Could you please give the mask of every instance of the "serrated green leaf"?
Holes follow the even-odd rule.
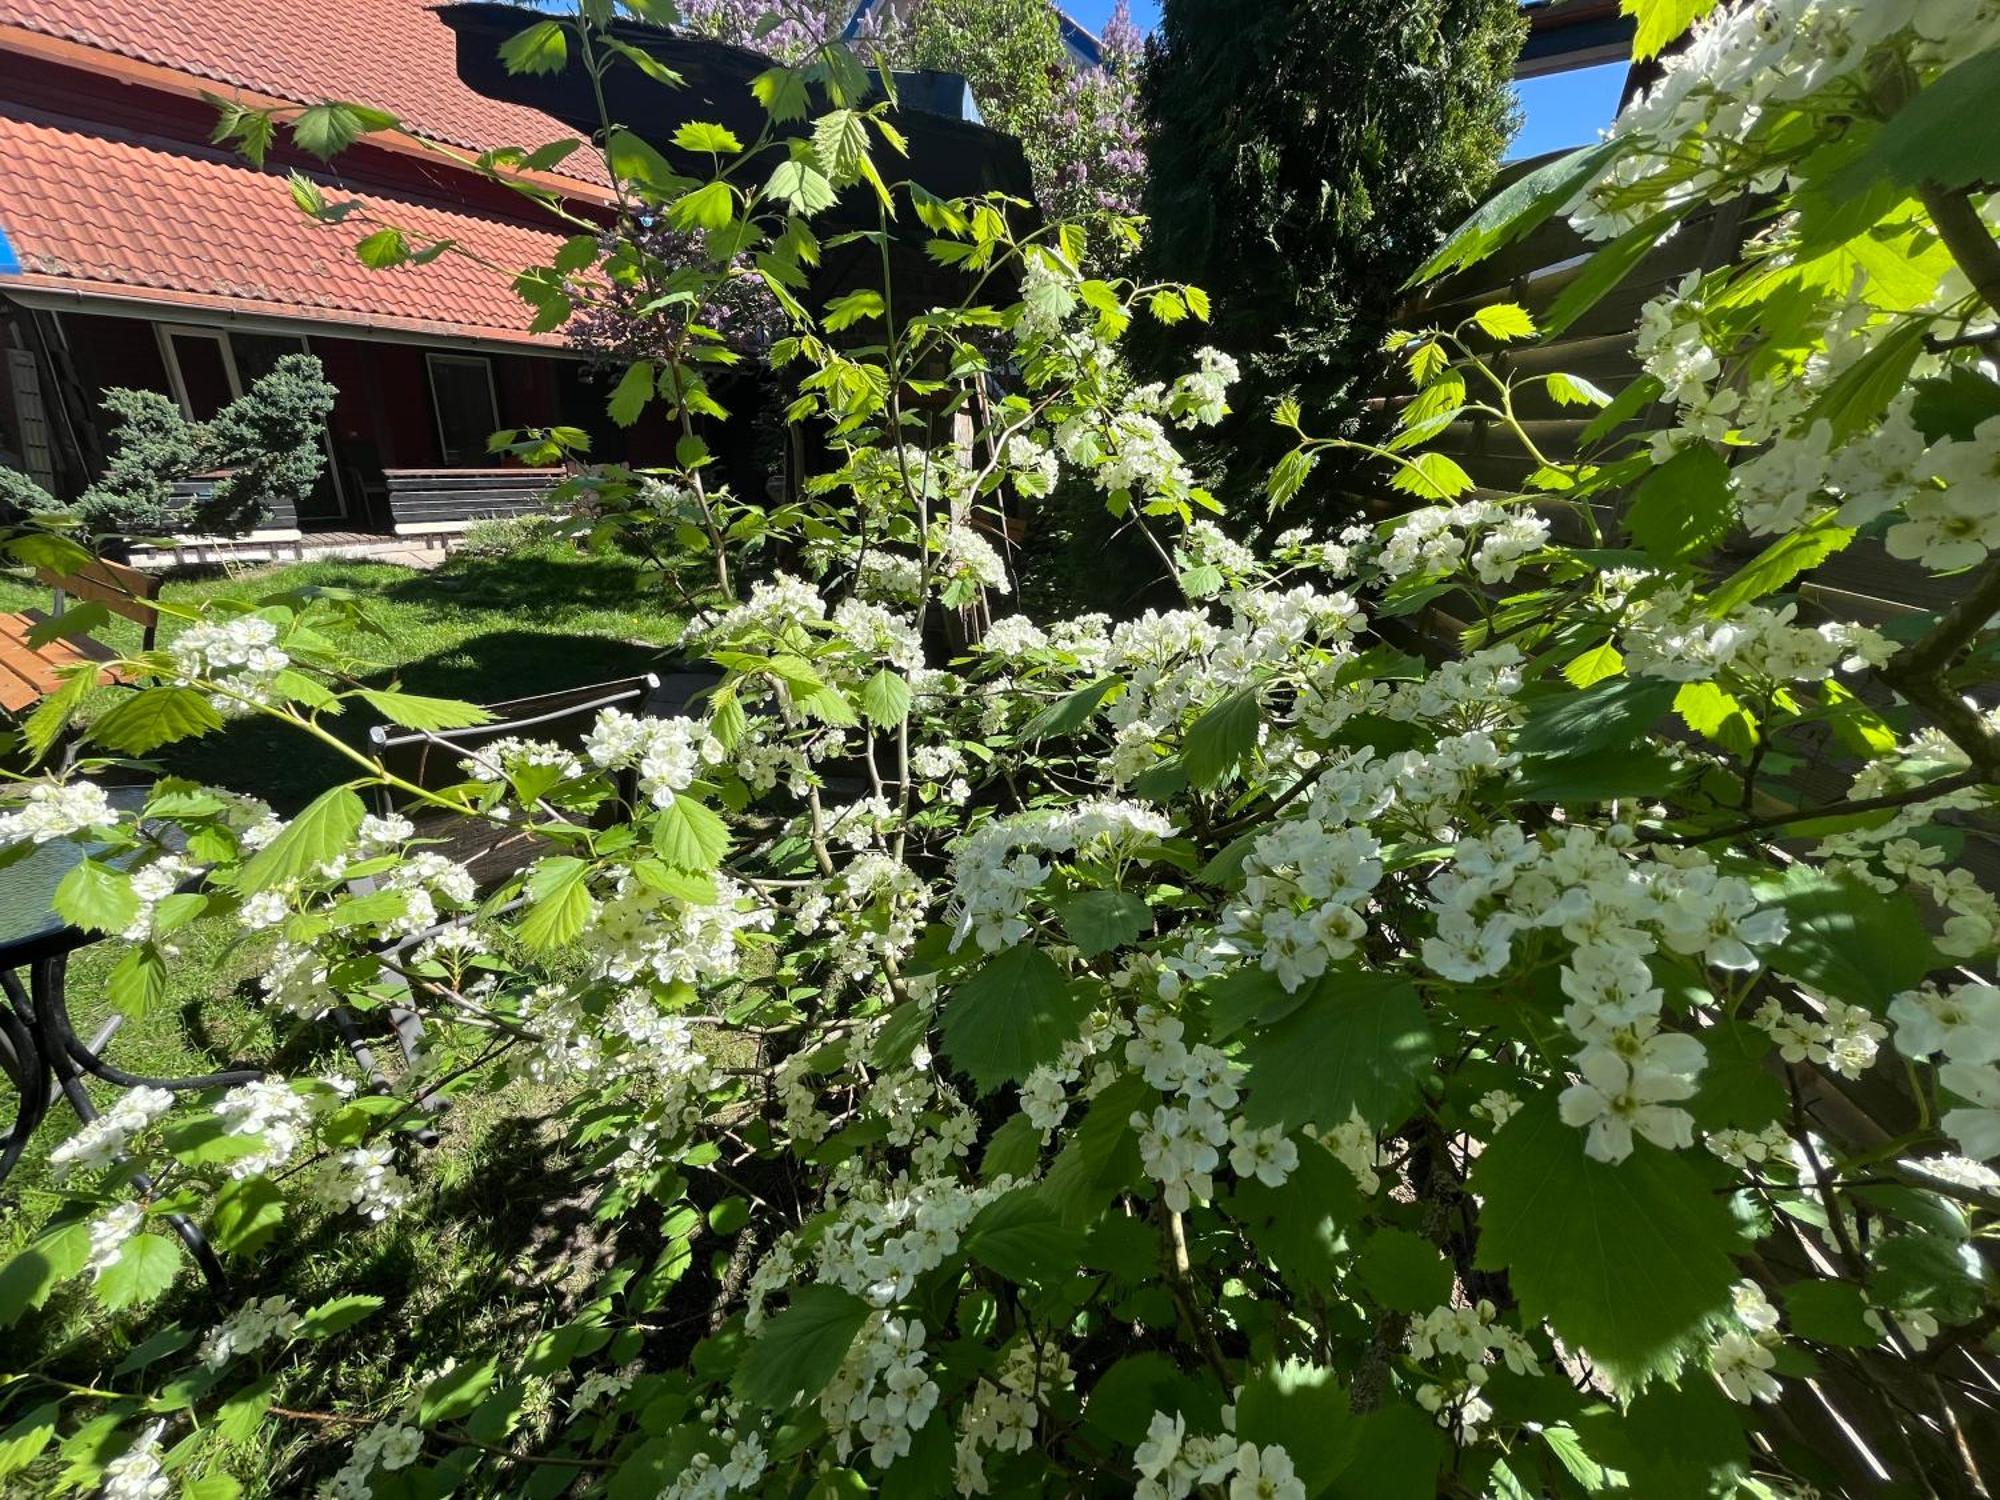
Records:
[[[1213,788],[1253,754],[1258,746],[1262,712],[1258,694],[1252,689],[1229,695],[1207,709],[1186,731],[1181,758],[1190,783],[1200,789]]]
[[[121,696],[116,704],[91,724],[86,738],[120,754],[144,755],[163,745],[221,728],[222,720],[206,694],[195,688],[169,686],[142,690]]]
[[[1623,519],[1635,545],[1662,561],[1684,561],[1704,554],[1724,538],[1736,520],[1727,463],[1706,443],[1696,443],[1682,449],[1666,462],[1650,470],[1639,485]]]
[[[1563,667],[1562,675],[1579,689],[1586,689],[1597,683],[1622,674],[1624,670],[1624,658],[1616,647],[1608,640],[1580,654]]]
[[[1033,943],[1024,942],[998,953],[953,989],[941,1012],[943,1053],[955,1067],[973,1080],[983,1095],[1005,1083],[1023,1081],[1035,1067],[1056,1062],[1064,1046],[1076,1038],[1092,1007],[1089,998],[1069,982],[1062,969]]]
[[[789,1308],[768,1320],[750,1345],[737,1379],[742,1398],[768,1410],[784,1410],[815,1399],[832,1379],[870,1313],[866,1302],[835,1286],[821,1283],[794,1287]]]
[[[561,72],[568,64],[567,27],[558,22],[546,19],[534,24],[508,38],[499,48],[499,57],[508,73],[535,75]]]
[[[1729,1308],[1734,1280],[1735,1225],[1725,1203],[1683,1156],[1639,1140],[1631,1156],[1613,1165],[1585,1155],[1586,1132],[1563,1124],[1553,1089],[1528,1102],[1493,1139],[1474,1167],[1469,1186],[1481,1201],[1478,1267],[1507,1272],[1525,1318],[1547,1319],[1564,1342],[1587,1353],[1613,1380],[1627,1387],[1672,1368],[1709,1318]]]
[[[734,218],[736,206],[735,194],[726,182],[712,181],[684,194],[669,206],[668,217],[673,227],[686,231],[696,229],[719,231],[726,228]]]
[[[368,809],[352,788],[340,785],[320,795],[287,824],[277,837],[243,866],[240,881],[246,894],[261,891],[285,882],[308,877],[348,850]]]
[[[56,887],[52,902],[55,913],[72,926],[89,932],[114,933],[123,931],[137,915],[140,906],[129,875],[87,857],[70,869]]]
[[[431,732],[472,727],[492,722],[493,716],[489,710],[467,702],[378,689],[358,689],[357,694],[385,717],[398,725],[418,731]]]
[[[1621,12],[1635,18],[1636,24],[1632,57],[1635,62],[1655,57],[1686,32],[1694,22],[1715,8],[1719,0],[1621,0]]]
[[[676,146],[686,151],[733,155],[744,150],[739,138],[724,126],[707,122],[692,121],[683,124],[676,130],[673,140]]]
[[[681,871],[703,872],[715,869],[727,854],[730,844],[728,829],[717,813],[683,793],[658,814],[654,822],[653,841],[655,851],[668,866]]]
[[[1245,1043],[1241,1056],[1247,1067],[1243,1115],[1254,1127],[1283,1126],[1289,1131],[1310,1123],[1328,1129],[1345,1124],[1354,1113],[1380,1130],[1401,1125],[1417,1101],[1419,1079],[1432,1062],[1433,1042],[1417,992],[1408,980],[1392,975],[1334,969],[1317,981],[1304,1003],[1275,1022],[1262,1027]]]
[[[1372,1234],[1362,1245],[1354,1262],[1354,1274],[1361,1286],[1386,1308],[1407,1313],[1423,1313],[1449,1302],[1454,1279],[1454,1269],[1435,1246],[1415,1233],[1386,1227]]]
[[[1611,140],[1577,150],[1522,177],[1484,204],[1449,236],[1442,247],[1406,283],[1407,288],[1474,264],[1535,229],[1569,201],[1584,184],[1596,180],[1630,145],[1625,140]]]
[[[1537,330],[1535,322],[1526,310],[1513,303],[1502,302],[1481,306],[1472,314],[1472,320],[1483,333],[1497,341],[1511,341],[1536,337]]]
[[[859,701],[862,715],[877,726],[888,727],[901,723],[908,715],[913,700],[909,682],[899,673],[887,667],[875,673],[862,688]]]
[[[575,856],[552,856],[539,862],[529,876],[526,891],[531,903],[518,928],[522,941],[533,950],[545,951],[570,944],[584,929],[596,907],[588,888],[589,864]]]
[[[1088,891],[1056,905],[1067,936],[1085,958],[1091,958],[1137,942],[1153,930],[1152,912],[1143,899],[1132,892],[1114,889]]]
[[[284,1217],[285,1202],[283,1194],[265,1177],[260,1175],[230,1180],[217,1194],[211,1222],[211,1238],[218,1248],[233,1254],[247,1256],[256,1253],[275,1235]]]
[[[152,1301],[167,1290],[177,1276],[181,1262],[180,1247],[173,1239],[149,1233],[138,1233],[126,1241],[116,1260],[97,1275],[93,1285],[96,1297],[107,1308],[114,1311]]]
[[[385,1298],[376,1295],[350,1294],[331,1299],[312,1308],[301,1318],[297,1333],[300,1338],[322,1339],[353,1325],[372,1315],[384,1305]]]
[[[608,400],[607,412],[618,426],[631,426],[636,422],[655,391],[656,370],[650,361],[640,360],[629,365]]]
[[[1720,619],[1746,604],[1776,592],[1835,553],[1844,549],[1857,533],[1835,523],[1829,513],[1777,539],[1758,556],[1721,583],[1707,598],[1710,617]]]
[[[1848,876],[1798,863],[1778,879],[1761,882],[1755,887],[1760,899],[1784,912],[1788,927],[1786,938],[1766,956],[1774,969],[1826,995],[1882,1014],[1895,994],[1916,987],[1940,959],[1909,895],[1901,890],[1884,895]]]

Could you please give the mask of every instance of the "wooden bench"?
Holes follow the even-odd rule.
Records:
[[[62,614],[65,597],[103,604],[109,610],[142,625],[142,651],[153,650],[160,613],[153,603],[161,587],[161,579],[115,562],[96,560],[72,574],[58,574],[48,568],[38,568],[35,575],[55,591],[52,613],[32,610],[0,616],[0,707],[15,715],[29,709],[61,685],[69,667],[91,662],[100,663],[99,683],[119,681],[118,674],[107,666],[123,654],[83,635],[58,635],[38,645],[29,639],[37,627]]]
[[[457,533],[476,520],[544,513],[547,494],[566,474],[562,469],[513,468],[390,470],[384,472],[386,499],[396,536]]]

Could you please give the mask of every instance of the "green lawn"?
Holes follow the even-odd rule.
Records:
[[[388,639],[351,631],[344,638],[358,653],[380,661],[412,692],[490,702],[632,675],[655,667],[678,630],[657,580],[622,552],[582,554],[564,544],[548,541],[502,557],[455,556],[430,573],[383,562],[331,559],[223,575],[213,570],[169,576],[161,597],[170,602],[310,586],[349,589],[369,599]],[[158,757],[173,772],[263,796],[283,811],[295,810],[341,774],[339,756],[280,725],[250,720],[196,742],[169,748]],[[49,589],[26,578],[0,575],[0,610],[48,609]],[[137,647],[139,627],[119,618],[103,635],[111,644]],[[352,742],[361,743],[371,720],[355,712],[339,726]],[[171,640],[178,622],[163,618],[161,640]]]

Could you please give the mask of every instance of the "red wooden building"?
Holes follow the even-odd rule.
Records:
[[[207,417],[288,351],[314,353],[340,392],[328,430],[329,467],[297,527],[374,531],[440,526],[415,502],[440,488],[466,495],[469,514],[505,509],[524,477],[487,477],[486,437],[496,428],[589,420],[604,404],[558,336],[528,332],[530,309],[510,290],[508,274],[450,254],[426,266],[370,271],[353,254],[358,229],[316,225],[293,204],[284,174],[301,169],[338,199],[359,198],[380,219],[453,240],[499,268],[544,262],[560,237],[530,203],[425,149],[536,145],[572,132],[537,110],[480,95],[459,80],[455,36],[423,0],[348,0],[312,7],[243,0],[0,0],[0,459],[65,497],[81,490],[103,455],[97,396],[107,386],[147,386],[171,395],[191,418]],[[392,110],[410,132],[374,134],[327,165],[278,149],[262,170],[208,143],[217,112],[204,93],[261,105],[347,99]],[[605,202],[606,188],[586,150],[540,181],[581,206]],[[621,434],[599,433],[606,456],[619,456]]]

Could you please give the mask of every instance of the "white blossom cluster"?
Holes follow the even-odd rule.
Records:
[[[741,933],[769,928],[775,916],[769,907],[748,898],[742,888],[723,876],[714,877],[716,896],[712,902],[689,901],[658,890],[635,877],[626,878],[616,893],[599,908],[590,926],[593,956],[603,974],[624,985],[647,974],[663,983],[713,982],[737,972]]]
[[[49,1162],[52,1175],[60,1182],[76,1171],[99,1171],[114,1164],[125,1154],[132,1138],[149,1128],[174,1107],[174,1095],[165,1088],[142,1086],[121,1092],[108,1109],[50,1151]]]
[[[412,1183],[396,1168],[392,1146],[371,1142],[338,1153],[320,1166],[307,1184],[313,1200],[336,1213],[351,1208],[368,1220],[380,1222],[393,1215],[407,1202],[413,1191]]]
[[[275,678],[289,667],[290,658],[278,644],[279,626],[261,614],[240,614],[224,620],[201,620],[187,626],[167,643],[179,686],[207,682],[217,684],[210,698],[218,708],[233,706],[239,701],[260,702],[269,696]]]
[[[409,1467],[422,1455],[423,1433],[418,1427],[392,1421],[375,1423],[355,1441],[348,1460],[330,1479],[322,1482],[317,1491],[318,1500],[369,1500],[374,1493],[372,1477],[376,1470],[395,1471]]]
[[[1043,855],[1062,855],[1105,863],[1119,869],[1149,845],[1174,836],[1173,824],[1157,811],[1136,803],[1101,800],[1082,802],[1061,810],[1022,813],[987,822],[965,838],[957,850],[953,867],[959,910],[954,947],[970,935],[983,950],[996,951],[1020,941],[1031,930],[1025,916],[1029,898],[1050,876]]]
[[[114,827],[120,819],[103,788],[82,778],[65,781],[38,781],[29,786],[20,805],[0,815],[0,847],[26,843],[43,844],[56,839],[64,839],[92,829]]]
[[[300,1318],[291,1301],[281,1294],[248,1300],[203,1337],[197,1355],[209,1369],[220,1369],[234,1359],[255,1353],[270,1344],[284,1343],[292,1338],[298,1327]]]
[[[156,1421],[147,1425],[133,1444],[104,1466],[99,1494],[102,1500],[165,1500],[173,1493],[173,1482],[164,1472],[158,1445],[165,1423]]]
[[[681,717],[661,718],[638,717],[611,707],[601,710],[584,746],[591,764],[604,771],[633,771],[639,794],[657,808],[666,808],[694,782],[703,765],[723,761],[725,752],[702,722]]]
[[[1155,1411],[1146,1435],[1134,1451],[1134,1463],[1142,1479],[1133,1492],[1137,1500],[1182,1500],[1200,1490],[1212,1490],[1234,1500],[1305,1500],[1308,1492],[1284,1446],[1237,1442],[1230,1436],[1189,1435],[1182,1415]]]
[[[1496,1356],[1510,1372],[1527,1377],[1541,1373],[1537,1358],[1528,1340],[1518,1331],[1498,1321],[1496,1307],[1483,1298],[1472,1304],[1440,1306],[1412,1319],[1407,1335],[1407,1349],[1416,1360],[1440,1362],[1461,1371],[1418,1386],[1416,1402],[1463,1441],[1469,1441],[1492,1415],[1492,1409],[1480,1394],[1490,1377],[1489,1362]]]
[[[1942,1058],[1936,1074],[1940,1085],[1965,1103],[1946,1111],[1940,1123],[1968,1156],[1981,1160],[2000,1157],[2000,1056],[2000,986],[1972,980],[1946,988],[1930,985],[1898,995],[1888,1008],[1897,1051],[1914,1062]]]
[[[1718,1331],[1705,1354],[1711,1374],[1730,1399],[1743,1404],[1777,1400],[1782,1393],[1780,1383],[1772,1372],[1776,1363],[1776,1349],[1781,1341],[1778,1314],[1755,1282],[1739,1282],[1734,1291],[1731,1321]]]

